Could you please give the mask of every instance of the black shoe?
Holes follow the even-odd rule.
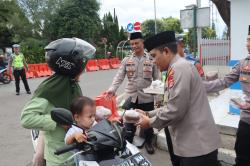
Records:
[[[145,144],[145,148],[149,155],[150,154],[154,154],[155,151],[153,146],[152,143],[150,143],[146,142]]]
[[[20,92],[16,92],[16,95],[20,95]]]
[[[27,91],[27,94],[31,94],[31,91]]]

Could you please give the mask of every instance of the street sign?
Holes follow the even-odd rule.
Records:
[[[206,7],[202,8],[197,8],[196,19],[196,26],[199,27],[206,27],[210,26],[210,7]],[[194,9],[192,9],[188,8],[190,9],[181,10],[180,13],[180,18],[181,26],[183,29],[187,29],[195,27],[194,26]]]
[[[130,22],[127,26],[127,30],[128,32],[132,32],[134,29],[134,25],[131,23]]]
[[[134,25],[134,30],[136,31],[140,31],[141,29],[141,23],[139,22],[135,22]]]

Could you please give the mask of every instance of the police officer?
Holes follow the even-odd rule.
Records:
[[[185,47],[185,45],[183,37],[178,37],[176,38],[177,40],[177,48],[178,54],[182,57],[186,58],[186,60],[187,60],[193,64],[196,68],[198,72],[202,78],[203,79],[205,79],[204,71],[202,67],[202,66],[199,61],[190,54],[191,55],[187,55],[184,51]]]
[[[236,155],[236,165],[234,166],[249,166],[250,164],[250,110],[250,25],[247,40],[247,47],[248,53],[247,57],[241,60],[232,68],[231,72],[224,77],[225,78],[214,80],[215,81],[204,82],[207,92],[217,92],[226,88],[238,81],[240,81],[243,92],[246,96],[246,100],[247,104],[243,107],[240,109],[244,110],[241,112],[236,139],[235,147]]]
[[[180,57],[183,57],[190,62],[195,66],[198,72],[202,78],[203,80],[204,78],[204,72],[202,67],[200,63],[196,59],[189,56],[186,56],[186,53],[184,52],[185,46],[184,42],[183,37],[176,37],[177,43],[177,52]],[[170,134],[168,127],[165,127],[164,130],[166,137],[167,146],[169,153],[171,161],[173,166],[179,166],[180,164],[180,162],[179,157],[174,154],[172,142]]]
[[[14,54],[11,55],[9,60],[8,69],[8,74],[12,66],[13,70],[13,74],[15,79],[16,92],[16,95],[19,95],[20,93],[20,76],[22,80],[26,90],[27,94],[31,94],[31,93],[26,77],[25,69],[24,67],[25,65],[27,72],[28,70],[28,66],[25,60],[24,54],[20,53],[20,45],[16,44],[13,45]]]
[[[168,99],[167,103],[164,103],[164,107],[146,113],[142,111],[138,110],[141,114],[140,121],[136,124],[142,128],[155,127],[153,128],[162,129],[169,126],[170,132],[173,142],[174,153],[179,156],[180,162],[180,166],[217,166],[218,162],[217,159],[218,149],[220,145],[220,137],[215,124],[208,101],[206,92],[202,83],[202,81],[195,67],[177,54],[177,46],[174,31],[165,31],[147,39],[144,44],[147,49],[155,59],[155,62],[161,71],[168,71],[165,93]]]
[[[141,109],[145,111],[150,111],[154,109],[154,96],[150,94],[144,94],[143,89],[151,85],[152,80],[156,80],[159,76],[159,72],[154,63],[153,64],[153,59],[148,53],[144,52],[144,48],[142,36],[141,32],[134,32],[136,33],[131,33],[130,38],[130,44],[132,48],[133,52],[130,56],[124,58],[118,71],[110,87],[107,92],[109,98],[114,95],[126,76],[128,77],[128,82],[125,91],[128,96],[132,97],[131,101],[130,108],[137,109]],[[154,154],[154,149],[152,145],[153,132],[153,128],[150,128],[144,131],[146,143],[145,141],[145,148],[149,154]],[[132,143],[136,129],[135,124],[125,124],[127,131],[128,131],[126,137],[128,141]]]

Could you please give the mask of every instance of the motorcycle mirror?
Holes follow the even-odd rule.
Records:
[[[127,98],[122,106],[122,109],[127,110],[129,110],[131,107],[131,103],[132,97],[130,96],[131,97]]]
[[[54,108],[51,112],[51,118],[56,122],[61,125],[72,125],[74,122],[72,114],[69,110],[62,108]]]

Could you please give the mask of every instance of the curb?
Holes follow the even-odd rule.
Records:
[[[218,158],[219,160],[224,162],[225,163],[232,165],[235,163],[235,158],[236,156],[235,151],[223,148],[220,148],[218,151]],[[161,132],[156,133],[157,135],[157,139],[156,144],[157,148],[161,149],[162,150],[168,151],[167,146],[165,134],[162,130]]]

